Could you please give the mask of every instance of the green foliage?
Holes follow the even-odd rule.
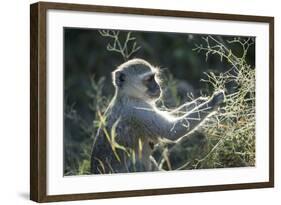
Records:
[[[93,141],[93,137],[101,123],[99,119],[100,113],[105,111],[106,107],[109,103],[110,97],[103,96],[102,92],[102,88],[104,85],[104,77],[96,80],[93,75],[90,79],[91,85],[91,89],[87,91],[87,96],[91,99],[90,102],[89,107],[94,118],[91,124],[87,124],[82,118],[75,110],[75,105],[69,106],[65,105],[65,122],[71,124],[73,129],[81,131],[76,134],[81,138],[77,141],[72,136],[74,132],[67,132],[67,137],[64,141],[64,175],[77,175],[90,174],[90,161]]]
[[[243,50],[242,55],[238,56],[236,55],[229,49],[214,37],[209,36],[204,39],[206,45],[197,46],[194,50],[200,52],[206,52],[206,58],[210,55],[218,55],[221,61],[226,60],[232,67],[227,72],[216,75],[213,73],[206,73],[207,79],[205,82],[211,85],[214,90],[222,89],[226,91],[225,98],[225,104],[217,114],[206,123],[203,126],[204,133],[208,136],[210,147],[208,153],[202,158],[197,160],[194,167],[197,168],[228,167],[255,166],[255,71],[245,60],[249,47],[253,44],[253,40],[249,38],[241,40],[242,39],[236,38],[227,42],[231,44],[239,44]]]

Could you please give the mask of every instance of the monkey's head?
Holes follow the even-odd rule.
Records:
[[[117,90],[119,92],[126,96],[139,99],[146,100],[151,100],[153,101],[157,99],[161,96],[161,89],[159,85],[159,80],[156,75],[159,73],[158,69],[149,64],[147,61],[140,59],[134,59],[126,62],[122,64],[112,73],[113,79],[113,83]]]

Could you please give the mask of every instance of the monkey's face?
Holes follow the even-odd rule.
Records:
[[[127,62],[121,65],[118,69],[113,72],[113,81],[114,85],[118,88],[118,92],[119,92],[126,96],[143,100],[151,100],[153,101],[157,99],[161,96],[161,91],[156,74],[158,73],[158,69],[153,67],[147,62],[143,60],[137,59],[127,61]]]
[[[155,73],[149,72],[141,75],[126,75],[126,78],[121,87],[119,87],[120,91],[121,91],[127,96],[139,99],[146,100],[155,100],[159,98],[161,94],[161,90],[159,85],[156,79]]]
[[[152,99],[157,99],[159,98],[161,94],[161,90],[159,85],[157,81],[156,82],[156,77],[155,73],[150,73],[146,75],[145,75],[142,80],[142,84],[143,84],[145,88],[145,92],[148,97]]]

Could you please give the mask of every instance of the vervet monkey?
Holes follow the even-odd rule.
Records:
[[[113,83],[115,87],[115,94],[103,116],[106,122],[99,128],[95,137],[93,146],[91,162],[91,172],[96,174],[99,173],[119,173],[139,171],[151,171],[155,170],[150,159],[153,149],[153,145],[164,139],[168,140],[175,141],[193,131],[209,116],[211,112],[215,111],[224,100],[224,95],[223,91],[219,91],[213,94],[209,99],[199,100],[200,104],[193,107],[192,111],[186,112],[180,116],[176,116],[173,112],[162,111],[156,107],[156,102],[161,96],[161,89],[158,76],[159,70],[144,60],[140,59],[134,59],[126,62],[121,65],[112,73]],[[114,140],[121,146],[134,151],[136,161],[133,162],[126,151],[122,150],[120,147],[115,149],[110,142],[110,134],[114,134]],[[179,109],[185,106],[180,106]]]

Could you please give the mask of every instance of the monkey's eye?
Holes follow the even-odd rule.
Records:
[[[147,82],[151,82],[154,81],[154,75],[150,75],[146,80]]]

